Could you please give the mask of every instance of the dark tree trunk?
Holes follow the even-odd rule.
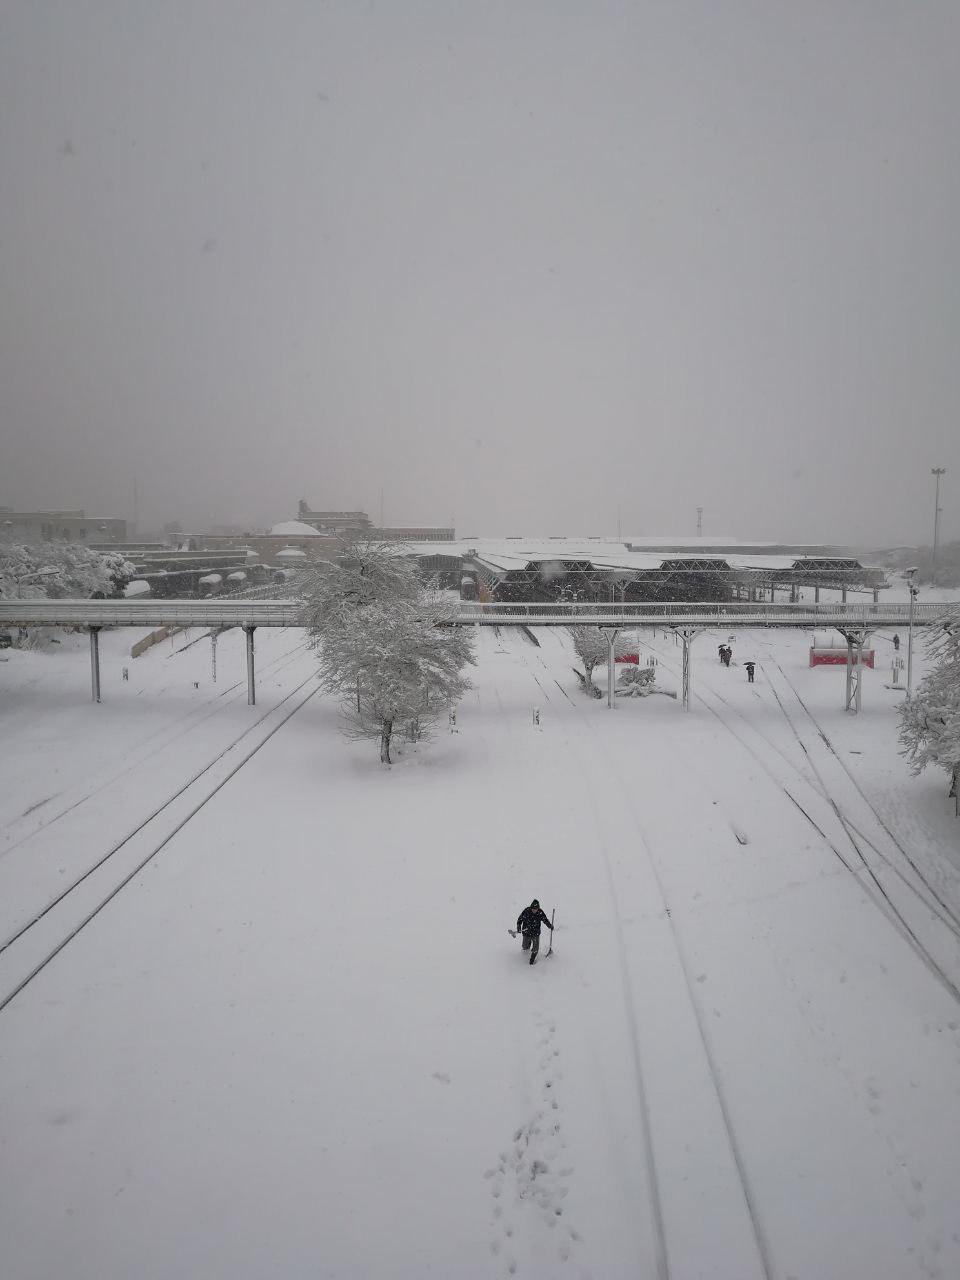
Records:
[[[393,721],[385,719],[381,724],[381,742],[380,757],[381,763],[388,764],[392,764],[390,756],[390,748],[393,726]]]

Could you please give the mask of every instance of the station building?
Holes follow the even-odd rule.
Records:
[[[83,510],[18,512],[8,507],[0,507],[0,531],[8,540],[30,542],[67,542],[102,545],[112,547],[125,543],[127,534],[126,520],[113,517],[87,516]]]

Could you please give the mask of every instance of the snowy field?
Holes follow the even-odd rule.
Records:
[[[625,702],[613,711],[580,695],[564,635],[479,632],[475,688],[433,742],[406,749],[390,771],[378,766],[376,745],[343,740],[335,704],[318,693],[300,632],[258,630],[258,706],[245,705],[242,634],[220,639],[218,683],[211,682],[209,641],[180,635],[131,661],[132,631],[103,633],[103,704],[91,705],[86,641],[69,636],[55,653],[4,652],[0,664],[0,1247],[2,1280],[109,1280],[474,1277],[873,1280],[960,1276],[960,834],[942,773],[911,778],[897,749],[890,637],[877,636],[878,670],[865,672],[863,714],[843,713],[843,669],[808,669],[806,632],[740,632],[729,671],[717,663],[718,634],[694,643],[692,711],[663,696]],[[556,915],[555,953],[531,969],[506,931],[534,895]],[[680,652],[671,639],[644,632],[642,653],[656,655],[661,687],[679,689]],[[758,683],[749,686],[741,663],[756,658]]]

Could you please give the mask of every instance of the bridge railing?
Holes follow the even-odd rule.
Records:
[[[809,604],[648,602],[636,603],[602,603],[562,602],[540,603],[461,602],[458,613],[462,622],[502,619],[507,623],[536,625],[538,620],[568,620],[571,626],[585,623],[656,625],[665,620],[705,624],[777,622],[788,625],[807,626],[822,619],[825,624],[841,621],[852,624],[887,625],[893,621],[907,625],[910,613],[909,604],[863,604],[829,603]],[[914,621],[919,624],[929,623],[947,615],[957,607],[953,604],[924,603],[914,605]]]
[[[302,626],[301,607],[296,601],[227,598],[186,601],[162,598],[141,600],[0,600],[0,626],[42,626],[46,625],[107,626],[203,625],[218,626]]]
[[[785,604],[656,602],[632,603],[554,602],[534,603],[497,603],[459,602],[456,624],[507,625],[692,626],[767,626],[876,628],[882,626],[907,627],[910,614],[909,604]],[[224,627],[237,626],[302,627],[301,604],[289,599],[246,599],[235,596],[186,601],[170,599],[128,600],[0,600],[0,627],[70,625],[87,627],[180,625]],[[921,627],[960,612],[959,603],[918,603],[914,609],[914,623]]]

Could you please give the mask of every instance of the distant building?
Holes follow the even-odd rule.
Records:
[[[455,537],[455,531],[453,527],[371,527],[368,532],[372,538],[396,542],[429,542],[452,541]]]
[[[359,535],[386,541],[406,542],[435,541],[449,541],[455,539],[454,527],[429,526],[425,527],[388,527],[374,526],[368,514],[362,511],[316,511],[309,508],[302,498],[298,505],[298,522],[308,525],[319,532],[329,535]]]
[[[367,513],[360,511],[317,511],[309,508],[302,498],[298,505],[297,521],[310,526],[317,531],[326,534],[339,534],[344,533],[353,534],[370,532],[372,523]]]
[[[7,508],[0,508],[0,536],[10,540],[118,544],[126,541],[127,525],[125,520],[111,517],[88,517],[83,510],[20,512]]]

